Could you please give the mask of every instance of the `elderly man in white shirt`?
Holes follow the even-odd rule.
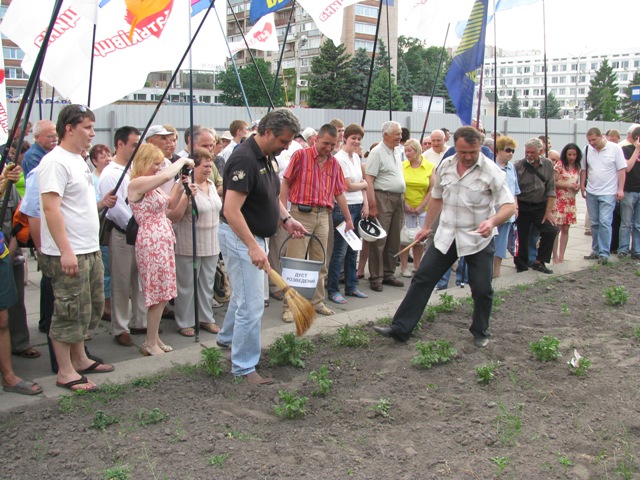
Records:
[[[474,301],[474,306],[470,331],[474,337],[474,344],[478,347],[485,347],[489,340],[489,326],[493,295],[492,285],[494,246],[493,236],[498,232],[496,227],[508,220],[516,211],[515,200],[507,185],[505,174],[495,163],[480,152],[482,141],[480,134],[472,127],[461,127],[454,135],[456,154],[442,161],[436,171],[436,179],[423,228],[416,236],[416,240],[420,241],[432,233],[431,226],[440,213],[440,223],[433,243],[424,256],[403,301],[396,312],[391,325],[386,327],[375,326],[374,330],[381,335],[394,338],[399,341],[406,342],[417,324],[438,281],[460,256],[465,256],[468,266],[469,281]],[[495,206],[500,205],[496,213]]]

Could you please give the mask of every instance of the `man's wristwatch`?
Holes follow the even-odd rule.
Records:
[[[282,220],[283,225],[290,219],[293,217],[290,215],[289,215],[283,219]]]

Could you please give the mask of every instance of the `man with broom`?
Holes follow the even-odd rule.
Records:
[[[514,198],[507,186],[505,173],[491,160],[481,153],[482,139],[481,134],[471,127],[461,127],[454,134],[456,154],[442,161],[436,170],[436,177],[424,224],[416,236],[416,241],[422,241],[432,233],[431,227],[441,212],[440,222],[433,243],[424,256],[404,299],[395,314],[391,326],[374,326],[374,330],[381,335],[403,342],[407,341],[418,322],[438,281],[460,256],[464,256],[468,266],[469,283],[471,288],[474,306],[470,331],[474,338],[474,344],[480,348],[486,347],[489,341],[489,326],[493,296],[492,286],[494,246],[493,236],[497,234],[497,227],[511,217],[516,211]]]
[[[245,377],[248,382],[259,385],[273,384],[274,380],[262,377],[255,370],[260,358],[261,347],[260,342],[261,324],[264,308],[264,276],[262,270],[269,272],[270,268],[265,246],[265,239],[275,235],[279,222],[286,231],[295,238],[301,237],[306,231],[302,225],[291,217],[285,207],[279,200],[280,183],[278,173],[278,165],[274,157],[287,148],[300,129],[299,120],[287,109],[277,109],[270,112],[261,119],[258,126],[258,133],[236,147],[225,165],[223,204],[219,234],[220,248],[226,263],[232,294],[223,326],[218,335],[217,345],[222,348],[231,348],[232,375]]]

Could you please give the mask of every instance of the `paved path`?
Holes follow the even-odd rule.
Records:
[[[174,321],[163,319],[163,341],[175,348],[175,352],[159,357],[143,357],[136,347],[127,348],[117,345],[109,331],[109,323],[102,322],[92,334],[93,338],[86,344],[91,351],[116,366],[116,371],[110,374],[91,375],[91,380],[99,384],[106,382],[123,383],[139,376],[152,374],[168,367],[175,363],[199,362],[201,346],[211,347],[215,345],[215,335],[202,330],[199,344],[192,339],[178,335]],[[26,359],[12,356],[14,368],[19,376],[31,380],[35,379],[44,389],[44,394],[32,397],[7,393],[0,391],[0,411],[28,405],[46,398],[53,398],[70,392],[55,386],[55,378],[50,369],[49,358],[45,335],[37,330],[39,315],[39,288],[40,274],[35,269],[35,260],[29,258],[29,283],[25,293],[32,344],[43,353],[39,359]],[[362,323],[386,316],[392,316],[407,290],[410,279],[406,279],[404,288],[385,287],[384,291],[379,293],[370,290],[366,281],[360,281],[360,289],[369,295],[368,300],[349,297],[347,305],[337,305],[327,300],[327,305],[336,311],[336,315],[329,317],[319,316],[308,334],[331,333],[344,324]],[[571,228],[565,263],[558,265],[550,265],[555,274],[564,274],[588,268],[593,262],[584,260],[582,256],[590,254],[591,237],[584,234],[585,201],[578,199],[578,224]],[[281,320],[282,307],[280,302],[271,299],[271,306],[264,311],[262,339],[263,348],[285,333],[295,331],[294,324],[284,324]],[[503,262],[502,277],[493,282],[496,291],[518,284],[533,282],[543,274],[532,271],[516,274],[511,259]],[[469,295],[469,288],[456,288],[452,274],[450,287],[446,292],[458,297]],[[214,310],[217,323],[222,324],[225,308]],[[500,332],[493,332],[492,340],[500,342]],[[133,336],[135,343],[141,344],[144,336]],[[439,302],[439,296],[433,294],[430,303]]]

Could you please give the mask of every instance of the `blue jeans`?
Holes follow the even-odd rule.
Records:
[[[468,283],[468,269],[465,261],[465,257],[460,257],[458,261],[458,266],[456,272],[456,286],[460,286],[464,283]],[[452,270],[451,266],[438,282],[436,287],[440,290],[447,289],[450,277]]]
[[[594,195],[587,192],[587,208],[592,224],[592,252],[597,254],[600,257],[608,258],[610,253],[612,230],[613,213],[616,202],[616,195]]]
[[[630,239],[632,242],[632,254],[636,256],[640,255],[640,192],[629,192],[625,191],[623,200],[620,201],[621,225],[619,231],[619,240],[618,253],[629,253]]]
[[[328,284],[327,289],[329,297],[339,292],[339,276],[344,262],[345,284],[345,292],[353,292],[357,287],[357,252],[352,249],[335,227],[342,223],[345,219],[340,209],[336,205],[333,210],[333,220],[334,230],[333,235],[334,239],[332,255],[330,260],[328,276]],[[352,221],[355,227],[360,218],[362,204],[349,204],[348,206]],[[355,230],[356,235],[358,230]]]
[[[234,232],[229,225],[221,222],[219,226],[218,236],[221,250],[226,266],[232,293],[223,326],[217,337],[219,342],[231,346],[232,374],[236,376],[248,374],[255,371],[255,367],[259,362],[261,350],[260,338],[261,330],[261,321],[264,311],[264,272],[253,265],[248,253],[248,248]],[[264,238],[254,237],[261,247],[265,248]]]

